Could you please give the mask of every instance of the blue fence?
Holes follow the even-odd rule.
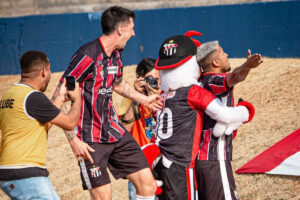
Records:
[[[254,52],[258,52],[269,57],[300,57],[300,1],[285,1],[279,2],[245,4],[182,8],[147,10],[136,11],[137,18],[135,21],[135,28],[136,36],[129,41],[124,52],[123,65],[136,64],[144,57],[152,57],[156,58],[158,55],[158,49],[162,41],[171,35],[182,34],[188,30],[197,30],[203,33],[203,36],[196,38],[203,42],[214,40],[219,40],[220,44],[229,55],[229,57],[246,57],[248,47]],[[44,52],[49,56],[52,68],[52,71],[64,71],[73,53],[83,44],[97,37],[101,34],[101,28],[100,23],[101,13],[81,13],[79,14],[43,15],[35,16],[29,16],[13,18],[0,18],[0,75],[20,73],[19,64],[19,58],[26,51],[32,49],[40,50]]]

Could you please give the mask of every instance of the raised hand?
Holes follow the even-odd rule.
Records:
[[[250,49],[248,50],[247,61],[245,62],[245,66],[249,68],[255,68],[261,64],[262,62],[263,64],[263,60],[261,54],[254,53],[256,54],[251,55],[251,51]]]
[[[144,94],[145,92],[145,88],[146,84],[143,77],[139,77],[139,79],[138,77],[134,83],[134,88],[139,92]]]
[[[64,99],[65,102],[66,100],[67,90],[65,84],[66,86],[66,82],[64,79],[64,81],[59,88],[57,95],[58,96],[62,99]]]
[[[71,99],[70,100],[74,101],[75,100],[81,99],[81,91],[79,85],[79,84],[77,81],[75,84],[75,89],[72,91],[67,91],[67,95],[68,94],[67,96]]]

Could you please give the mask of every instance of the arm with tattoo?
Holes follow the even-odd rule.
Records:
[[[121,80],[121,81],[114,84],[113,90],[119,94],[134,101],[135,102],[143,104],[151,110],[157,111],[161,109],[163,105],[159,96],[159,95],[154,94],[149,96],[146,96],[142,94],[137,91],[124,80]]]
[[[59,94],[61,90],[61,86],[62,84],[63,83],[59,82],[51,99],[52,103],[57,107],[61,109],[64,113],[67,113],[68,110],[65,103],[56,103],[58,102],[57,99],[59,98]],[[68,131],[64,130],[64,132],[69,142],[73,139],[76,135],[74,131]]]

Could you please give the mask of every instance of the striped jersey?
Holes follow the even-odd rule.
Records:
[[[191,86],[182,88],[162,94],[161,96],[165,101],[163,110],[157,113],[156,141],[161,151],[165,157],[173,162],[188,168],[194,168],[195,160],[199,150],[201,130],[202,126],[204,112],[206,108],[215,98],[215,96],[198,85],[193,85]]]
[[[75,76],[76,80],[79,84],[81,89],[82,98],[81,115],[75,130],[77,137],[85,142],[104,143],[113,143],[118,141],[123,135],[125,131],[119,120],[115,109],[112,102],[113,85],[115,80],[122,77],[122,62],[121,51],[115,49],[110,57],[107,56],[101,42],[101,37],[100,37],[80,47],[73,56],[62,78],[69,76]]]
[[[233,139],[232,135],[224,135],[220,137],[215,137],[213,134],[213,129],[216,123],[216,121],[210,118],[208,115],[204,114],[203,128],[202,128],[200,148],[198,159],[201,160],[232,160],[232,139]],[[200,79],[201,86],[206,89],[213,93],[216,97],[220,99],[223,104],[231,108],[234,105],[233,90],[232,88],[228,88],[226,84],[226,78],[228,73],[219,74],[211,73],[204,73]]]

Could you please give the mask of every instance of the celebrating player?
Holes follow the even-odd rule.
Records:
[[[126,81],[122,79],[122,51],[125,47],[128,40],[135,35],[134,28],[134,22],[135,16],[134,12],[124,8],[115,6],[109,8],[102,13],[101,22],[103,35],[79,48],[73,56],[68,67],[63,76],[73,75],[80,84],[82,93],[83,105],[81,111],[81,116],[74,132],[82,142],[75,137],[70,142],[72,148],[79,161],[82,181],[84,189],[88,189],[91,195],[92,199],[100,199],[104,200],[111,199],[111,187],[109,175],[107,170],[107,166],[115,178],[127,178],[134,184],[137,191],[136,199],[154,199],[154,195],[156,188],[156,184],[143,153],[134,139],[125,129],[119,120],[112,101],[112,92],[114,91],[124,96],[144,105],[150,109],[156,111],[162,108],[159,95],[154,95],[146,96],[134,90]],[[84,151],[88,147],[81,144],[87,144],[93,148],[96,152],[91,152],[93,162],[86,159]]]
[[[205,113],[204,117],[199,154],[197,158],[195,168],[199,192],[199,199],[204,200],[208,200],[212,199],[217,200],[238,199],[231,165],[232,155],[232,143],[233,137],[232,130],[236,129],[233,128],[225,134],[219,135],[216,131],[216,121],[207,115]],[[233,97],[233,86],[245,79],[251,69],[255,68],[263,62],[261,55],[257,54],[251,55],[250,49],[248,52],[248,57],[245,63],[231,72],[233,73],[226,73],[230,71],[230,64],[228,60],[227,55],[217,41],[211,41],[203,44],[197,48],[197,60],[199,65],[203,71],[200,81],[202,87],[210,91],[225,105],[230,106],[234,106]],[[227,128],[224,124],[222,128]],[[218,129],[221,128],[219,124]]]

